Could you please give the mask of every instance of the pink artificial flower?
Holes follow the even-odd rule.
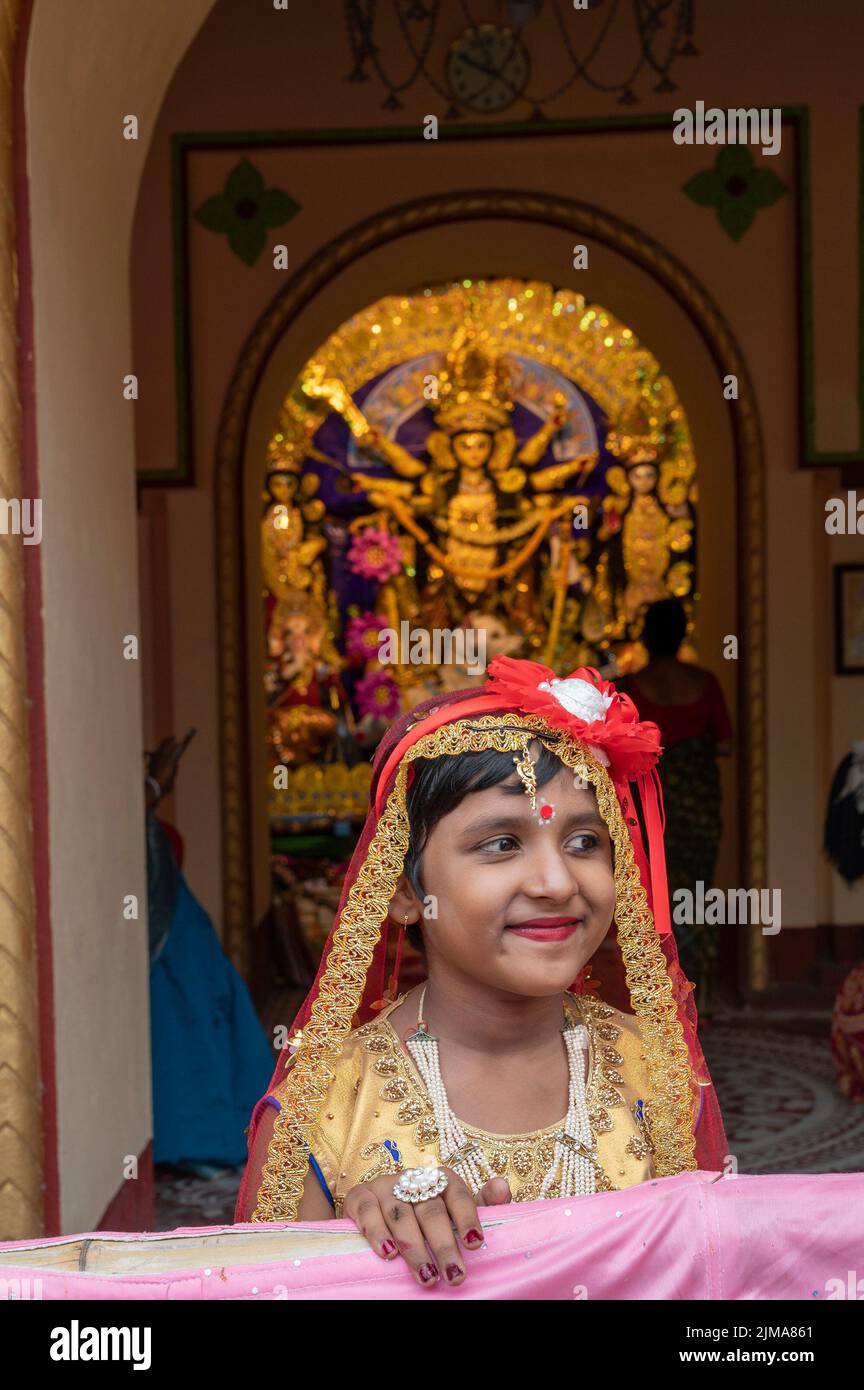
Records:
[[[387,627],[387,618],[367,612],[349,619],[346,630],[346,649],[349,656],[364,661],[369,660],[377,656],[381,646],[380,632]]]
[[[352,571],[363,578],[374,579],[382,582],[398,574],[402,566],[401,552],[398,540],[384,529],[368,527],[354,539],[348,554],[348,562]]]
[[[375,671],[358,681],[354,691],[357,707],[361,716],[368,715],[387,720],[393,719],[400,713],[401,705],[398,687],[388,671]]]

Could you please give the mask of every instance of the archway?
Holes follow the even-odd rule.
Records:
[[[228,391],[219,430],[215,479],[219,609],[223,873],[227,942],[235,962],[246,964],[248,926],[255,916],[253,882],[264,859],[264,805],[263,708],[250,674],[260,667],[261,641],[255,637],[252,575],[257,564],[257,471],[282,390],[327,331],[381,293],[407,291],[423,281],[496,271],[505,255],[509,274],[576,284],[572,270],[562,273],[564,244],[574,237],[587,240],[610,280],[633,277],[637,300],[653,294],[658,323],[666,314],[670,348],[684,321],[714,374],[709,409],[723,399],[718,377],[737,376],[739,397],[720,423],[731,439],[727,457],[717,463],[716,497],[728,488],[721,534],[735,537],[737,556],[732,599],[714,615],[714,637],[733,630],[740,638],[737,692],[742,718],[738,831],[738,883],[759,882],[764,870],[764,733],[760,691],[763,659],[762,456],[754,393],[744,361],[721,312],[691,273],[663,248],[617,218],[577,201],[517,192],[481,191],[422,200],[392,209],[353,228],[307,262],[272,303],[247,340]],[[756,989],[766,984],[763,940],[752,935],[747,980]],[[692,415],[699,382],[690,377],[688,411]],[[595,296],[617,310],[615,293]],[[641,338],[657,351],[656,341],[638,325]],[[525,245],[524,224],[532,224],[531,248]],[[495,240],[477,236],[486,222]],[[625,310],[621,316],[633,322],[639,315]],[[549,274],[550,258],[558,274]]]

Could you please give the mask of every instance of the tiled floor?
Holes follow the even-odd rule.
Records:
[[[703,1047],[717,1090],[730,1147],[740,1173],[830,1172],[864,1170],[864,1105],[852,1105],[837,1091],[828,1043],[830,1015],[773,1015],[726,1012],[699,1029]],[[236,1168],[208,1181],[157,1170],[157,1230],[166,1230],[185,1225],[230,1224],[241,1170]]]

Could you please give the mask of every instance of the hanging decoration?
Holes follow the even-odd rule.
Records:
[[[437,0],[347,0],[344,13],[353,65],[345,80],[357,83],[377,79],[386,94],[381,106],[388,110],[403,109],[408,92],[422,79],[445,103],[445,118],[494,113],[521,106],[535,119],[580,81],[597,93],[615,96],[622,106],[639,102],[638,85],[646,79],[659,94],[677,90],[671,73],[678,59],[699,55],[694,43],[694,0],[588,0],[577,8],[566,0],[506,0],[491,7],[459,1],[466,29],[447,45],[443,31],[452,21],[452,8]],[[558,60],[558,70],[550,74],[545,63],[532,71],[531,42],[542,39],[545,51],[551,38]],[[383,59],[400,48],[404,58],[404,71],[398,74]]]

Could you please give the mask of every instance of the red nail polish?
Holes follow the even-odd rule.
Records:
[[[419,1269],[419,1276],[422,1282],[427,1283],[439,1277],[439,1273],[436,1267],[432,1264],[427,1263]]]
[[[452,1281],[461,1277],[463,1271],[457,1264],[452,1263],[446,1266],[446,1274],[448,1281]]]
[[[397,1248],[395,1242],[391,1239],[387,1239],[382,1244],[382,1250],[385,1255],[390,1255],[396,1252]]]
[[[466,1241],[474,1243],[483,1243],[483,1235],[477,1230],[472,1228],[472,1229],[468,1231],[465,1237]]]

